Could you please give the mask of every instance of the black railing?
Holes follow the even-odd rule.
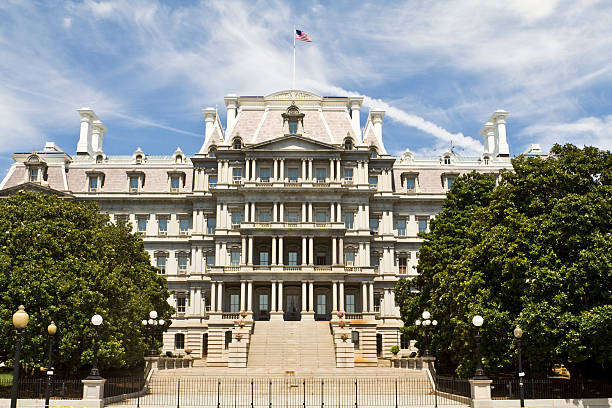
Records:
[[[437,386],[440,393],[446,393],[466,397],[471,398],[471,393],[470,384],[467,379],[453,378],[454,377],[437,376],[436,379]]]
[[[52,379],[50,385],[50,399],[82,399],[83,387],[81,380],[72,380]],[[46,390],[47,382],[46,378],[23,378],[19,380],[18,395],[18,399],[44,399]],[[0,380],[0,398],[10,398],[12,383],[12,379]]]
[[[130,394],[137,393],[143,390],[145,386],[145,379],[140,377],[136,377],[132,378],[125,377],[123,378],[111,378],[107,379],[104,385],[104,398],[113,397],[117,396]]]
[[[573,379],[524,379],[524,391],[525,399],[571,399],[594,398],[608,398],[612,397],[612,383],[608,381],[582,380]],[[497,379],[492,382],[491,394],[493,399],[519,399],[519,383],[518,379]]]

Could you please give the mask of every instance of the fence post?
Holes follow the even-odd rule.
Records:
[[[438,382],[437,373],[436,373],[433,378],[434,386],[434,390],[435,408],[439,407],[438,406],[437,393],[438,386]]]
[[[219,408],[220,406],[220,388],[221,382],[218,378],[217,383],[217,407]]]
[[[306,388],[305,390],[306,385],[306,381],[304,378],[303,383],[303,407],[305,408],[306,406]]]
[[[253,393],[254,383],[253,379],[251,379],[251,408],[255,407],[254,406],[254,395]]]
[[[323,396],[324,390],[324,380],[321,380],[321,395],[320,393],[321,399],[321,407],[324,408],[324,394]]]
[[[180,381],[181,383],[180,377],[177,382],[177,408],[180,408]]]
[[[358,386],[357,379],[355,379],[355,408],[359,407],[358,406]]]
[[[270,408],[272,407],[271,394],[272,382],[273,381],[269,380],[269,406]]]
[[[398,408],[398,380],[396,377],[395,382],[395,408]]]

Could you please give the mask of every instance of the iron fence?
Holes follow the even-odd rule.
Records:
[[[436,376],[436,382],[439,393],[445,393],[471,398],[471,390],[469,381],[467,379],[463,379],[451,377],[440,376]]]
[[[429,381],[422,378],[233,378],[206,378],[200,377],[184,378],[155,378],[145,385],[141,393],[137,392],[111,405],[119,406],[196,407],[304,407],[336,407],[340,408],[379,407],[397,407],[462,405],[462,401],[436,394]]]
[[[52,379],[50,383],[50,390],[49,394],[51,399],[82,399],[83,389],[83,385],[80,380],[70,379],[66,380],[58,379]],[[19,380],[18,395],[18,399],[44,399],[47,385],[47,378],[23,378]],[[0,380],[0,398],[11,398],[12,379]]]
[[[571,379],[524,379],[524,391],[525,399],[571,399],[594,398],[608,398],[612,397],[612,383],[608,381],[585,380]],[[493,399],[519,399],[519,383],[518,379],[497,379],[492,382],[491,393]]]

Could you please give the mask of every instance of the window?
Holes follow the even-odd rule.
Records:
[[[419,259],[420,258],[419,251],[416,251],[415,256],[416,259]]]
[[[321,294],[316,296],[316,303],[317,301],[316,308],[316,314],[319,315],[325,315],[326,313],[326,295]]]
[[[378,181],[378,177],[376,176],[370,176],[369,179],[369,187],[372,189],[376,189],[377,187]]]
[[[268,295],[266,294],[260,294],[259,297],[259,308],[260,312],[267,311],[268,311],[268,307],[269,303],[268,300]]]
[[[352,331],[351,334],[351,340],[354,345],[354,349],[358,349],[360,348],[359,339],[359,332],[355,331]]]
[[[242,180],[242,168],[234,168],[233,171],[233,183],[236,184],[240,184]]]
[[[231,266],[232,266],[236,267],[240,265],[240,252],[231,252]]]
[[[179,191],[180,181],[180,176],[171,176],[170,182],[171,186],[171,192],[177,192]]]
[[[353,181],[353,168],[345,168],[344,171],[344,179],[345,183],[352,183]]]
[[[232,212],[231,219],[232,225],[238,226],[241,224],[242,218],[242,213],[240,212]]]
[[[287,215],[287,222],[293,222],[291,223],[299,222],[299,220],[298,213],[294,211],[293,212],[289,212]]]
[[[229,345],[232,341],[232,331],[226,331],[225,334],[224,338],[225,346],[224,344],[225,349],[229,349]]]
[[[288,265],[291,266],[295,266],[297,265],[298,253],[295,251],[290,251],[288,254]]]
[[[242,148],[242,144],[240,139],[239,138],[235,138],[233,144],[233,148],[236,150],[240,150]]]
[[[398,219],[396,223],[397,233],[398,236],[406,236],[406,220],[404,219]]]
[[[454,177],[447,177],[447,190],[450,190],[453,183],[454,183],[455,179]]]
[[[356,308],[355,305],[355,295],[353,294],[346,294],[345,297],[345,312],[348,313],[355,313]]]
[[[326,170],[323,168],[320,168],[316,169],[316,178],[318,182],[325,182],[326,178]]]
[[[490,158],[487,156],[486,155],[483,159],[484,165],[489,165]]]
[[[183,162],[183,156],[179,154],[175,158],[175,163],[180,164],[184,163]]]
[[[186,235],[188,234],[189,226],[189,219],[185,217],[183,217],[179,219],[179,231],[180,235]]]
[[[142,164],[142,160],[143,161],[142,155],[137,155],[135,159],[136,164]]]
[[[130,192],[137,192],[139,188],[139,177],[137,176],[130,176],[129,179],[129,186]]]
[[[186,272],[187,268],[187,256],[184,254],[179,254],[178,259],[178,268],[179,274],[183,274]]]
[[[123,224],[127,224],[128,220],[129,219],[127,215],[121,214],[123,215],[116,215],[115,217],[116,221],[116,225]]]
[[[427,230],[428,219],[422,217],[417,219],[418,225],[418,232],[421,233],[426,232]]]
[[[325,223],[327,220],[327,214],[324,212],[317,212],[315,216],[315,222],[321,223]]]
[[[209,157],[213,158],[216,157],[216,150],[213,148],[212,147],[209,151]]]
[[[146,233],[147,225],[147,217],[142,216],[137,218],[137,224],[138,232],[142,233]]]
[[[265,266],[269,265],[269,253],[265,251],[263,251],[259,253],[259,265],[261,265]]]
[[[400,349],[410,349],[410,337],[403,333],[400,336]]]
[[[215,254],[207,254],[206,257],[206,263],[207,267],[211,267],[215,265]]]
[[[186,297],[184,296],[178,296],[176,299],[177,308],[176,306],[177,313],[185,313],[186,307]]]
[[[293,134],[293,135],[297,134],[298,125],[297,121],[290,121],[289,124],[289,134]]]
[[[164,274],[166,273],[166,256],[164,255],[158,255],[157,258],[157,267],[159,270],[159,272],[158,273],[163,275]]]
[[[208,179],[209,188],[215,188],[217,185],[217,176],[210,175]]]
[[[31,169],[30,170],[30,182],[38,182],[39,178],[39,169],[37,168],[33,168]]]
[[[185,341],[185,335],[182,333],[176,333],[174,337],[174,348],[177,349],[181,350],[184,349]]]
[[[259,213],[259,222],[270,222],[271,217],[269,212],[265,211],[263,211]]]
[[[446,165],[450,165],[451,163],[451,157],[447,155],[448,156],[444,156],[443,161],[444,164]]]
[[[352,213],[345,213],[344,219],[345,223],[345,228],[348,229],[353,229],[354,227],[354,214]]]
[[[98,191],[98,177],[96,176],[90,176],[89,179],[89,190],[90,192],[94,192]]]
[[[406,183],[406,190],[409,191],[414,191],[416,187],[416,179],[413,177],[409,177],[405,179]]]
[[[269,182],[270,178],[270,169],[268,168],[261,168],[260,171],[260,180],[263,182]]]
[[[99,164],[103,162],[103,156],[101,155],[97,155],[96,158],[96,163]]]
[[[288,171],[288,178],[290,182],[296,182],[298,179],[298,169],[296,168],[289,168]]]
[[[374,149],[372,149],[371,152],[370,156],[373,160],[374,159],[378,157],[377,151]]]
[[[240,312],[240,295],[238,294],[231,294],[230,297],[230,312],[232,313],[236,313]]]
[[[207,221],[207,233],[210,234],[215,234],[216,226],[216,218],[214,217],[209,217]]]
[[[356,254],[352,251],[348,251],[346,252],[345,253],[345,264],[349,266],[350,266],[354,265],[355,255]]]
[[[370,258],[370,265],[374,267],[378,267],[380,258],[378,254],[376,253],[371,253]]]
[[[370,231],[374,233],[378,232],[379,224],[379,219],[377,218],[370,218],[369,221],[369,225]]]
[[[405,257],[401,257],[397,259],[399,264],[398,266],[398,270],[399,274],[406,274],[407,272],[407,258]]]
[[[344,142],[344,149],[347,150],[352,150],[353,146],[352,140],[350,138],[346,138]]]
[[[160,217],[158,220],[158,231],[159,235],[167,235],[167,233],[168,219],[164,217]]]

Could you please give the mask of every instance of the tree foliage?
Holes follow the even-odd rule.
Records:
[[[431,225],[430,233],[423,234],[425,241],[420,251],[419,276],[412,281],[400,280],[396,292],[409,336],[423,340],[413,323],[423,309],[428,309],[440,323],[433,336],[433,345],[441,361],[450,365],[461,375],[472,375],[475,366],[471,317],[476,314],[483,315],[483,365],[491,373],[514,369],[517,356],[512,330],[517,323],[523,328],[523,356],[531,376],[546,375],[553,364],[564,363],[573,375],[609,375],[612,358],[612,230],[612,154],[592,147],[581,149],[571,145],[555,145],[547,158],[520,157],[513,159],[514,172],[503,172],[497,186],[492,175],[474,173],[461,177],[453,184],[441,211]],[[410,293],[413,287],[419,288],[419,293]]]
[[[24,304],[31,320],[24,331],[22,359],[29,367],[46,366],[47,326],[52,319],[58,327],[55,342],[54,365],[72,371],[93,361],[93,344],[94,328],[90,322],[91,316],[97,313],[103,316],[104,322],[99,328],[100,343],[99,362],[101,368],[131,366],[141,361],[150,343],[150,337],[140,323],[153,308],[168,323],[156,333],[160,342],[162,330],[167,328],[172,311],[166,300],[169,295],[164,277],[157,274],[139,236],[130,233],[128,226],[110,224],[108,216],[99,213],[99,208],[94,204],[62,199],[55,196],[22,191],[0,201],[0,336],[0,361],[12,360],[14,351],[14,330],[10,318],[20,304]]]

